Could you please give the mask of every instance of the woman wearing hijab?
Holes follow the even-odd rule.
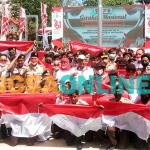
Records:
[[[71,75],[72,73],[71,74],[72,70],[70,66],[70,63],[68,58],[62,58],[60,63],[61,65],[60,64],[60,68],[57,72],[56,75],[55,80],[60,81],[63,76],[67,75]]]

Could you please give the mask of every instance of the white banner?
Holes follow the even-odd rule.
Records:
[[[61,7],[54,7],[56,8],[52,8],[52,40],[62,40],[63,36],[63,8]]]

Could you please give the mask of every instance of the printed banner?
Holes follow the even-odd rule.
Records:
[[[53,30],[52,35],[52,40],[58,40],[59,44],[61,40],[62,42],[63,32],[63,8],[59,7],[55,8],[52,8],[52,32]]]
[[[103,47],[109,47],[114,46],[114,47],[118,46],[123,47],[123,46],[128,47],[132,47],[143,46],[145,38],[144,33],[144,26],[145,24],[144,19],[145,21],[144,15],[145,11],[144,6],[140,5],[141,6],[132,5],[128,5],[126,6],[115,6],[103,7]],[[63,20],[64,27],[63,25],[63,33],[64,31],[63,40],[64,44],[67,45],[68,41],[72,40],[90,44],[97,45],[98,45],[98,7],[67,7],[63,9],[64,13]]]

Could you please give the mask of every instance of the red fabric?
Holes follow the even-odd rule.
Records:
[[[34,43],[33,41],[21,42],[23,41],[19,42],[21,41],[0,41],[0,52],[6,50],[11,47],[15,47],[19,50],[24,51],[31,47]]]
[[[60,60],[66,62],[66,64],[62,64],[61,62],[61,68],[59,68],[63,71],[67,71],[70,70],[70,63],[68,58],[63,58]],[[67,68],[62,68],[65,67]]]
[[[103,49],[104,48],[100,47],[88,44],[78,42],[74,41],[70,41],[69,43],[71,51],[74,52],[81,51],[81,50],[85,51],[90,54],[93,55],[98,55]]]
[[[53,65],[47,63],[42,61],[40,61],[41,65],[43,65],[46,71],[47,69],[50,70],[53,68]]]

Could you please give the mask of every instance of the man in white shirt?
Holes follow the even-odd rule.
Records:
[[[94,76],[94,72],[92,68],[87,66],[86,65],[86,57],[82,54],[78,56],[78,61],[77,59],[78,63],[78,66],[73,68],[72,72],[74,72],[72,75],[76,77],[76,81],[78,81],[78,77],[81,76],[82,76],[88,81],[90,78],[90,76]]]

